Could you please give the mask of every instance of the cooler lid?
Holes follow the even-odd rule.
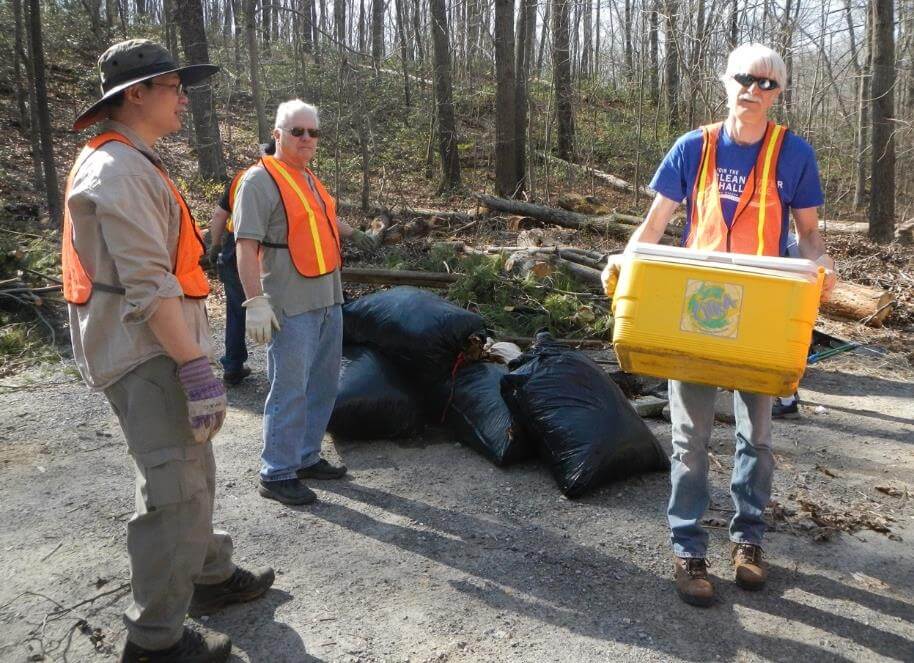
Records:
[[[635,256],[652,259],[680,261],[701,262],[709,266],[718,266],[723,268],[731,266],[735,266],[791,272],[813,277],[818,274],[819,266],[814,261],[800,258],[785,258],[761,256],[714,251],[701,251],[679,247],[639,242],[635,244],[633,252]]]

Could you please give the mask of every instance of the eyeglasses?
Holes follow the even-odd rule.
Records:
[[[321,134],[320,130],[315,128],[295,127],[290,128],[283,128],[293,136],[297,138],[304,136],[315,138],[320,138]]]
[[[169,84],[153,82],[152,81],[151,85],[156,86],[165,87],[173,89],[179,97],[186,94],[186,90],[182,83],[177,83]]]
[[[778,82],[773,79],[765,77],[759,77],[749,74],[734,74],[733,79],[737,81],[740,85],[746,88],[751,87],[753,83],[757,84],[759,89],[765,91],[770,91],[778,88],[779,86]]]

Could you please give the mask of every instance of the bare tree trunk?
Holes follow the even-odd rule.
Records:
[[[178,42],[175,0],[163,0],[163,7],[165,30],[165,45],[169,52],[176,56],[178,52]]]
[[[872,116],[872,153],[871,157],[872,185],[869,208],[869,236],[877,242],[886,243],[893,239],[895,220],[895,173],[894,116],[895,58],[894,0],[871,0],[870,6],[873,13],[873,37]]]
[[[495,166],[496,191],[499,196],[513,197],[518,188],[517,173],[516,134],[515,77],[514,4],[514,0],[495,0],[495,49],[496,71],[496,143]]]
[[[397,24],[400,41],[401,51],[401,61],[404,79],[404,100],[407,111],[411,108],[411,101],[409,63],[410,60],[407,39],[407,23],[408,17],[403,13],[404,7],[404,0],[395,0],[395,7],[397,14]],[[409,126],[409,111],[403,115],[405,123]]]
[[[263,50],[263,55],[269,59],[271,49],[271,18],[272,4],[273,0],[260,0],[261,6],[261,27]]]
[[[337,47],[342,53],[346,40],[346,9],[345,0],[334,0],[333,9],[334,7],[334,32],[335,38],[338,42]]]
[[[33,184],[35,191],[40,191],[43,186],[44,177],[41,154],[41,146],[38,130],[37,99],[35,79],[34,59],[31,55],[32,51],[30,27],[30,10],[29,5],[22,6],[23,14],[23,26],[26,31],[25,35],[28,54],[25,58],[25,66],[28,97],[28,118],[30,145],[30,153],[32,164]]]
[[[442,191],[454,189],[460,186],[461,179],[457,137],[452,96],[451,69],[447,15],[445,0],[430,0],[431,22],[435,64],[434,75],[436,103],[438,119],[439,148],[442,164],[442,181],[438,190]]]
[[[592,75],[593,51],[593,7],[592,0],[584,0],[583,13],[583,40],[581,50],[581,63],[580,70],[582,78],[590,79]]]
[[[624,0],[624,26],[623,31],[625,76],[627,81],[630,82],[634,79],[633,53],[632,36],[632,0]]]
[[[248,52],[252,93],[255,107],[258,131],[258,139],[262,142],[268,141],[270,137],[270,130],[265,113],[260,85],[260,65],[257,38],[257,27],[255,13],[255,0],[243,0],[245,11],[245,29]]]
[[[541,31],[536,67],[536,77],[539,77],[542,71],[544,59],[545,47],[551,24],[551,16],[552,0],[545,0],[544,18]]]
[[[652,4],[649,13],[649,78],[650,100],[656,104],[659,100],[660,93],[659,82],[659,17],[658,4],[660,0],[652,0]]]
[[[26,104],[27,94],[22,79],[22,62],[24,51],[23,29],[21,0],[12,0],[14,29],[13,75],[14,79],[16,102],[19,115],[19,131],[24,137],[28,133],[30,126],[29,111]]]
[[[375,70],[379,72],[384,54],[384,42],[383,37],[384,17],[385,5],[384,0],[372,0],[372,59]]]
[[[421,25],[420,0],[413,0],[413,32],[416,43],[417,51],[417,59],[421,66],[425,61],[425,52],[423,46]]]
[[[869,161],[866,157],[869,116],[868,118],[869,102],[868,98],[872,53],[872,26],[871,13],[867,10],[864,35],[864,45],[866,49],[862,65],[858,57],[859,50],[856,43],[850,0],[845,0],[845,14],[847,22],[854,67],[857,78],[857,105],[858,111],[855,138],[856,175],[853,202],[855,210],[862,210],[865,204],[866,184]]]
[[[366,48],[366,23],[365,0],[359,0],[358,36],[357,34],[358,43],[357,47],[360,52],[365,52]]]
[[[206,179],[214,181],[224,180],[226,176],[225,164],[218,120],[214,107],[212,88],[208,79],[190,88],[189,93],[196,140],[197,158],[201,176]],[[210,62],[203,15],[203,10],[200,0],[181,0],[177,4],[178,20],[185,59],[188,64],[202,64]]]
[[[223,23],[222,27],[223,43],[228,45],[228,41],[233,35],[232,29],[234,18],[234,8],[232,0],[225,0],[225,5],[223,15]]]
[[[39,0],[29,0],[29,20],[31,59],[33,64],[36,106],[41,148],[41,153],[44,176],[44,184],[50,220],[55,226],[62,222],[60,195],[54,157],[46,84],[46,71],[42,37],[41,14]]]
[[[732,0],[729,17],[728,47],[732,50],[737,46],[739,37],[738,22],[738,8],[737,6],[738,0]]]
[[[553,73],[558,131],[558,157],[573,162],[575,153],[574,143],[575,135],[569,42],[569,17],[568,0],[552,0]]]
[[[314,30],[312,18],[313,12],[313,0],[302,0],[302,5],[301,9],[302,13],[302,29],[301,34],[302,48],[303,52],[309,54],[313,53],[313,32]]]
[[[686,68],[689,84],[693,91],[697,91],[701,81],[699,69],[701,65],[705,26],[705,0],[697,0],[695,7],[695,33],[688,54],[688,64]],[[687,122],[689,127],[695,126],[695,108],[698,95],[694,93],[687,96],[688,100]]]
[[[516,161],[515,174],[518,195],[527,189],[526,154],[526,135],[528,116],[528,85],[535,34],[537,0],[521,0],[522,4],[517,16],[515,63],[515,157]]]
[[[665,0],[666,21],[665,32],[665,43],[666,55],[664,85],[666,92],[668,114],[670,124],[674,125],[677,121],[679,116],[678,101],[679,79],[679,60],[678,45],[676,41],[677,22],[679,7],[679,0]]]

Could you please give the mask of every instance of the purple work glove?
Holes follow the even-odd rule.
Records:
[[[220,429],[224,420],[227,406],[226,392],[223,383],[216,378],[206,357],[201,356],[178,367],[177,376],[186,394],[190,424],[197,443],[202,443],[212,438]]]

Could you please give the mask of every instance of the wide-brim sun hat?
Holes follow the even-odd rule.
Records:
[[[192,86],[201,82],[219,71],[219,67],[211,64],[199,64],[179,66],[168,50],[156,43],[146,39],[133,39],[115,44],[106,50],[98,60],[102,96],[75,119],[72,129],[79,131],[107,117],[106,108],[110,100],[118,94],[132,85],[166,74],[177,73],[183,86]]]

